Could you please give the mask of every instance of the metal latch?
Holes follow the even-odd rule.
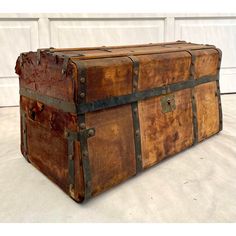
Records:
[[[175,98],[174,94],[170,94],[170,95],[163,96],[161,99],[162,112],[165,113],[170,112],[176,109]]]

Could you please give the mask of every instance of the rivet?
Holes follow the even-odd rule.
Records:
[[[65,73],[65,69],[62,69],[62,74],[64,74]]]
[[[137,157],[140,161],[141,159],[141,155],[137,155]]]
[[[81,77],[80,80],[81,83],[85,83],[85,77]]]
[[[162,94],[166,94],[167,93],[166,89],[162,89]]]
[[[90,129],[88,132],[89,137],[90,136],[93,136],[95,133],[93,129]]]
[[[81,92],[80,95],[81,98],[84,98],[85,97],[85,93],[83,92]]]
[[[140,131],[139,130],[135,130],[137,131],[135,132],[137,136],[139,135]]]
[[[138,73],[138,69],[136,67],[134,70],[134,74],[137,75]]]
[[[23,131],[24,135],[26,132],[25,128]]]
[[[137,112],[137,108],[136,107],[132,110],[136,113]]]
[[[80,126],[80,128],[85,129],[83,128],[87,128],[86,127],[85,123],[81,123]]]
[[[83,152],[83,156],[86,157],[88,156],[88,151],[86,150],[84,151]]]
[[[68,156],[71,161],[73,156],[74,155],[70,154],[68,155]]]

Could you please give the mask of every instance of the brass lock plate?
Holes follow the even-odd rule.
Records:
[[[162,112],[165,113],[170,112],[176,109],[175,99],[175,95],[174,94],[170,94],[170,95],[163,96],[161,99]]]

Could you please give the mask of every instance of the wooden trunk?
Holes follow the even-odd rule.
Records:
[[[109,47],[62,49],[41,49],[36,52],[22,53],[17,61],[16,71],[20,79],[21,142],[21,151],[24,157],[60,187],[76,201],[80,202],[98,194],[168,157],[173,155],[219,132],[222,128],[222,115],[219,84],[219,73],[221,58],[221,51],[212,45],[202,45],[178,41],[171,43]]]

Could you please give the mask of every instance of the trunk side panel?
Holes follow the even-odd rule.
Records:
[[[27,88],[33,90],[38,93],[51,97],[60,99],[66,101],[74,101],[75,86],[76,81],[71,78],[74,78],[73,74],[75,70],[73,64],[69,63],[68,68],[66,74],[62,74],[62,68],[64,59],[52,54],[48,54],[45,52],[41,52],[40,57],[40,64],[37,64],[37,53],[33,52],[30,52],[22,55],[22,66],[20,66],[19,57],[16,66],[16,72],[20,78],[20,87]]]
[[[176,109],[167,113],[163,113],[161,103],[161,99],[163,96],[153,98],[139,102],[139,112],[141,132],[142,155],[143,163],[143,167],[146,168],[155,164],[159,162],[166,157],[177,153],[189,147],[193,144],[193,125],[192,116],[191,89],[186,89],[174,93],[175,99]]]
[[[210,82],[212,83],[203,84],[196,87],[195,88],[196,106],[197,110],[198,130],[198,140],[201,141],[209,137],[218,132],[219,132],[219,110],[218,99],[216,95],[217,91],[217,89],[216,82]]]
[[[136,174],[136,167],[134,147],[134,138],[131,106],[128,105],[118,107],[101,111],[86,114],[86,122],[89,128],[95,128],[96,131],[95,136],[88,139],[88,144],[89,156],[92,180],[92,195],[95,195],[102,191],[111,187],[132,176]]]
[[[66,130],[77,131],[77,122],[75,114],[65,113],[54,108],[43,105],[36,101],[21,96],[21,109],[25,112],[26,116],[27,136],[27,154],[29,161],[48,177],[54,182],[58,185],[66,192],[68,192],[68,162],[67,139],[65,135]],[[23,135],[21,130],[21,132],[21,138]],[[44,108],[41,110],[42,106]]]
[[[199,50],[193,51],[193,55],[197,58],[196,59],[194,63],[195,66],[195,70],[194,75],[195,79],[198,79],[204,76],[213,76],[217,74],[218,70],[217,71],[218,67],[219,56],[218,52],[214,49],[211,49],[207,50]]]

